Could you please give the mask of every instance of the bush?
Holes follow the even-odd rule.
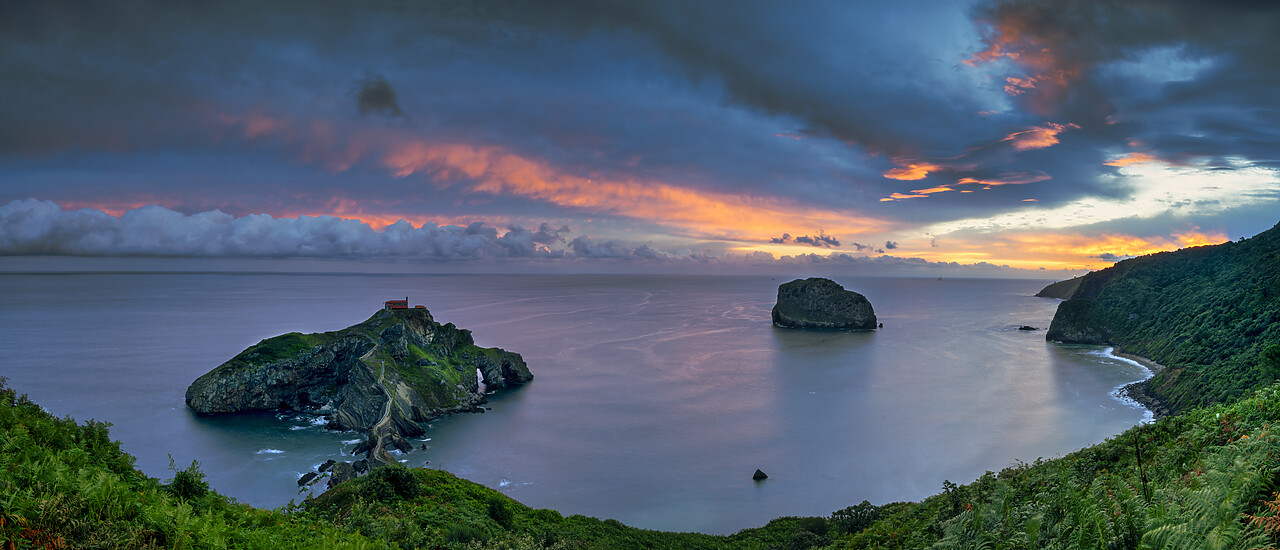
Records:
[[[494,495],[489,498],[487,505],[488,516],[505,529],[511,530],[514,518],[514,513],[506,504],[503,498],[497,495]]]
[[[830,520],[831,525],[840,533],[856,534],[874,523],[879,516],[879,508],[864,499],[859,505],[850,506],[832,513]]]
[[[401,465],[389,465],[371,469],[359,490],[360,496],[373,500],[384,502],[403,499],[412,500],[423,493],[423,488],[411,470]]]
[[[193,460],[190,466],[182,470],[177,470],[171,455],[169,468],[175,472],[168,486],[168,490],[176,496],[189,501],[203,499],[210,491],[209,483],[205,480],[205,474],[199,468],[198,462]]]

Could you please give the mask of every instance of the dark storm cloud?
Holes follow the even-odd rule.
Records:
[[[398,103],[395,92],[383,76],[370,74],[360,81],[360,88],[357,93],[357,108],[361,114],[375,113],[395,117],[405,117]]]
[[[779,199],[909,224],[956,220],[1005,212],[1032,197],[1044,208],[1083,197],[1124,197],[1131,185],[1108,160],[1132,152],[1215,167],[1276,166],[1280,147],[1280,43],[1273,39],[1277,9],[1264,3],[1048,1],[995,1],[967,7],[952,2],[794,3],[562,0],[551,2],[250,2],[8,3],[0,9],[0,199],[37,195],[92,204],[125,196],[190,212],[219,207],[238,215],[255,212],[260,196],[274,215],[334,211],[333,203],[351,203],[368,210],[488,213],[504,227],[516,219],[570,219],[565,209],[542,198],[472,191],[466,169],[438,170],[393,178],[386,164],[388,143],[460,144],[497,150],[544,163],[562,175]],[[493,254],[541,254],[554,248],[571,257],[640,257],[650,252],[615,243],[572,239],[567,231],[514,226],[487,242]],[[914,163],[938,166],[917,180],[889,180],[881,174]],[[1036,47],[1017,59],[980,51],[986,46]],[[840,242],[787,235],[772,239],[829,248]],[[1061,125],[1055,144],[1034,145],[1051,125]],[[414,118],[413,129],[361,114]],[[114,164],[112,181],[88,178],[106,163]],[[876,241],[897,235],[850,235],[842,237]],[[893,193],[926,196],[883,203]],[[162,175],[154,172],[158,160],[173,162]],[[584,207],[572,215],[608,216]],[[973,17],[989,25],[980,37]]]
[[[1009,0],[986,3],[976,11],[989,26],[987,53],[998,56],[997,51],[1037,50],[1009,61],[1017,70],[1010,73],[1013,78],[1041,78],[1041,83],[1014,98],[1024,107],[1082,124],[1084,132],[1104,145],[1137,149],[1174,162],[1204,162],[1216,166],[1229,166],[1228,157],[1242,157],[1263,166],[1275,166],[1280,139],[1275,98],[1280,96],[1280,42],[1275,40],[1275,30],[1280,23],[1280,4],[1265,2],[1167,1],[1101,2]]]

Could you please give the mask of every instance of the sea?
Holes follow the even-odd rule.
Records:
[[[772,326],[770,316],[778,286],[793,277],[686,275],[393,275],[352,273],[92,272],[88,273],[0,273],[0,377],[55,415],[111,422],[111,432],[144,473],[166,480],[195,461],[216,491],[258,507],[277,507],[318,493],[323,486],[300,490],[295,480],[328,459],[347,460],[361,434],[327,431],[320,420],[304,414],[260,413],[212,417],[195,416],[184,404],[184,391],[194,379],[263,339],[289,332],[333,331],[361,322],[376,312],[385,300],[404,298],[427,307],[436,320],[472,330],[477,343],[521,353],[536,378],[523,387],[489,396],[488,412],[439,419],[401,460],[408,466],[438,468],[496,489],[529,506],[620,521],[640,528],[726,534],[783,516],[823,516],[865,500],[875,504],[920,499],[940,491],[944,482],[968,483],[986,472],[1060,455],[1104,440],[1150,418],[1145,410],[1116,396],[1116,388],[1150,375],[1141,365],[1113,356],[1106,347],[1048,343],[1044,337],[1059,300],[1033,297],[1049,280],[1005,279],[831,277],[871,300],[883,329],[860,332],[791,330]],[[752,481],[757,468],[769,478]]]

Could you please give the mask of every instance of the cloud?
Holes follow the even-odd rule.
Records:
[[[395,92],[383,76],[370,74],[360,81],[360,88],[356,95],[358,111],[363,115],[371,113],[386,115],[392,117],[406,117],[399,105]]]
[[[872,252],[876,253],[881,254],[885,253],[885,250],[874,245],[859,243],[855,242],[850,244],[856,251],[863,252]]]
[[[898,248],[899,244],[898,242],[890,241],[886,241],[885,245],[884,246],[885,249],[894,249]]]
[[[909,163],[909,164],[888,170],[882,175],[886,178],[907,181],[913,181],[923,179],[931,173],[943,169],[939,165],[928,163]]]
[[[840,241],[835,237],[820,233],[812,237],[807,235],[795,237],[795,243],[806,244],[817,247],[840,247]]]
[[[1080,129],[1079,125],[1072,123],[1065,124],[1047,123],[1041,126],[1036,126],[1029,129],[1013,133],[1006,137],[1001,141],[1008,141],[1015,150],[1022,151],[1045,148],[1059,143],[1058,135],[1069,129]]]
[[[564,253],[536,243],[534,233],[517,226],[499,236],[498,230],[477,221],[465,227],[425,225],[416,228],[403,220],[376,231],[364,222],[328,216],[277,218],[263,214],[235,217],[216,210],[188,215],[153,205],[129,210],[118,218],[93,209],[67,211],[51,201],[25,199],[0,206],[0,255],[152,256],[267,257],[328,257],[373,258],[401,257],[434,260],[449,260],[516,257],[558,257]]]
[[[1053,178],[1044,172],[1032,171],[1027,172],[1015,172],[1003,173],[997,176],[988,178],[979,178],[969,177],[963,178],[957,181],[957,185],[976,184],[991,187],[1006,185],[1020,185],[1045,181]]]

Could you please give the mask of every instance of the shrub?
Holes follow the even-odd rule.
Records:
[[[397,465],[389,465],[371,469],[359,490],[360,496],[373,500],[384,502],[401,499],[410,500],[419,496],[423,493],[423,488],[411,470],[403,466]]]
[[[171,455],[169,468],[175,473],[168,485],[168,490],[176,496],[189,501],[201,499],[210,493],[209,483],[205,480],[205,473],[200,470],[198,462],[194,459],[189,467],[178,471]]]
[[[487,505],[488,516],[505,529],[511,529],[514,518],[514,512],[507,506],[503,498],[497,495],[494,495],[489,498]]]

